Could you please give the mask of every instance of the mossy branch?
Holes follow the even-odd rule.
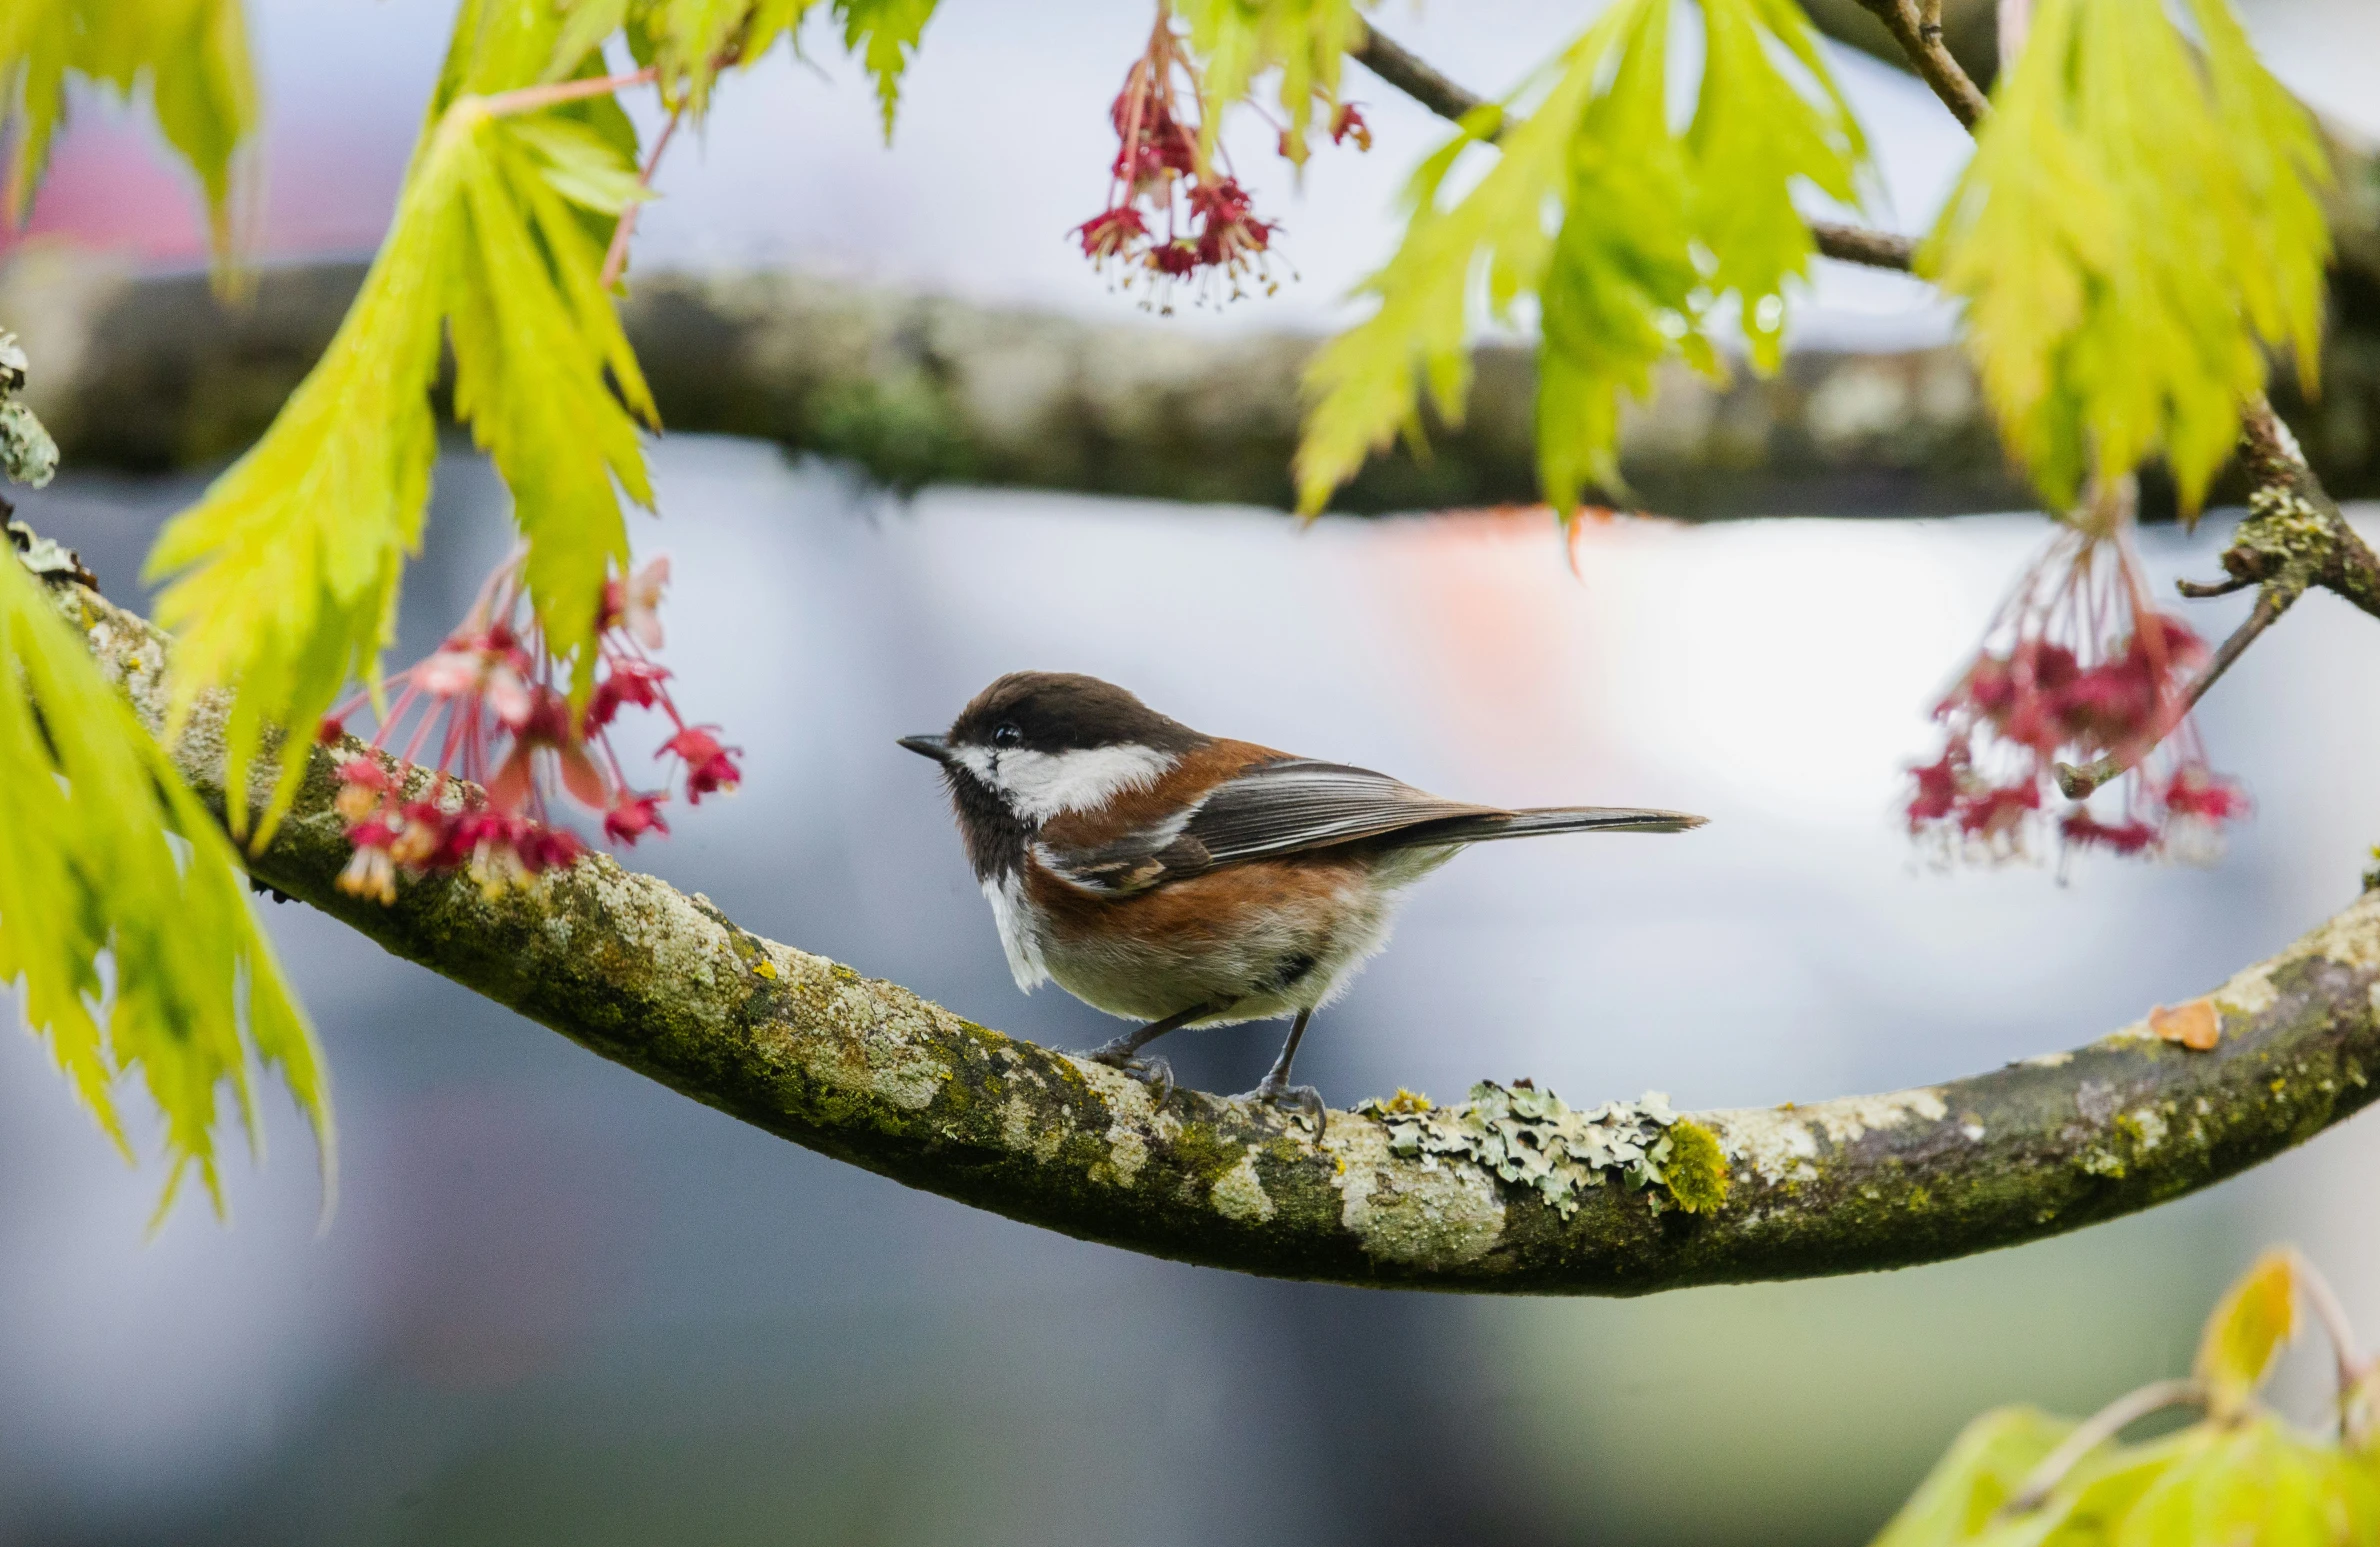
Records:
[[[1698,1176],[1691,1210],[1616,1184],[1583,1189],[1567,1211],[1457,1155],[1395,1154],[1385,1117],[1334,1111],[1320,1141],[1279,1114],[1188,1091],[1157,1109],[1141,1083],[968,1021],[901,988],[743,930],[710,904],[599,855],[493,901],[461,876],[413,882],[388,908],[335,890],[348,850],[333,810],[332,754],[318,747],[295,809],[253,867],[257,881],[328,912],[377,942],[694,1099],[785,1138],[916,1187],[1068,1234],[1167,1258],[1286,1278],[1475,1292],[1633,1295],[1692,1284],[1820,1276],[1934,1261],[2059,1233],[2191,1193],[2300,1143],[2369,1103],[2380,1058],[2380,898],[2367,897],[2277,956],[2240,973],[2210,996],[2222,1037],[2212,1052],[2189,1052],[2136,1023],[2090,1045],[1938,1086],[1798,1106],[1692,1114],[1724,1155],[1729,1184]],[[57,586],[58,605],[153,727],[167,704],[167,641],[152,625],[76,584]],[[201,704],[175,757],[201,791],[221,805],[220,705]]]

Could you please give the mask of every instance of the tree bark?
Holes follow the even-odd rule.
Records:
[[[899,987],[741,929],[709,903],[595,854],[532,887],[488,896],[459,875],[405,884],[392,907],[345,896],[334,883],[349,854],[334,811],[333,753],[317,746],[297,809],[252,867],[258,881],[330,913],[381,944],[691,1097],[772,1133],[903,1182],[1049,1229],[1167,1258],[1286,1278],[1470,1292],[1630,1295],[1689,1285],[1848,1273],[1939,1260],[2068,1231],[2209,1186],[2312,1136],[2371,1102],[2380,1054],[2380,898],[2369,897],[2172,1020],[2221,1028],[2213,1051],[2193,1053],[2135,1023],[2085,1047],[1935,1086],[1805,1105],[1690,1115],[1725,1153],[1725,1201],[1697,1214],[1612,1179],[1569,1215],[1461,1157],[1400,1158],[1377,1117],[1334,1111],[1319,1140],[1274,1111],[1184,1091],[1159,1108],[1137,1081],[970,1022]],[[153,727],[166,703],[167,639],[144,620],[71,583],[57,586],[58,606]],[[202,794],[221,803],[220,704],[202,704],[175,756]]]

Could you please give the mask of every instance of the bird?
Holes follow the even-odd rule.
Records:
[[[1145,1080],[1161,1108],[1175,1088],[1169,1063],[1142,1050],[1174,1030],[1290,1017],[1289,1035],[1269,1073],[1241,1099],[1291,1111],[1321,1134],[1325,1110],[1316,1087],[1291,1084],[1292,1065],[1313,1014],[1345,990],[1365,961],[1385,947],[1400,894],[1472,843],[1573,832],[1678,832],[1703,825],[1705,818],[1668,810],[1590,806],[1511,809],[1446,800],[1379,772],[1207,734],[1151,709],[1128,690],[1083,673],[1022,671],[1000,676],[965,706],[945,733],[904,736],[896,744],[940,764],[966,855],[991,909],[1013,978],[1025,993],[1049,980],[1098,1010],[1144,1024],[1078,1056]]]

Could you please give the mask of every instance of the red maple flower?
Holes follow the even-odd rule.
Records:
[[[740,784],[740,770],[733,760],[741,749],[723,747],[706,727],[683,727],[656,753],[657,757],[675,755],[684,763],[687,775],[687,796],[690,804],[698,804],[702,794],[732,790]]]
[[[342,761],[335,804],[355,851],[338,884],[354,894],[393,902],[398,878],[461,868],[492,895],[575,863],[586,848],[581,837],[555,820],[564,800],[601,815],[605,838],[630,844],[647,832],[669,832],[660,810],[668,794],[631,790],[608,732],[625,708],[661,711],[674,729],[662,753],[681,757],[688,801],[736,787],[741,771],[709,727],[688,727],[666,689],[670,674],[647,654],[663,640],[657,608],[669,571],[664,558],[608,583],[599,615],[594,686],[583,711],[574,714],[565,686],[570,668],[547,653],[516,555],[491,574],[463,623],[430,657],[388,679],[393,694],[364,754]],[[360,696],[322,723],[320,739],[335,744],[366,699]],[[429,777],[407,777],[405,765],[429,757]]]
[[[1116,257],[1148,234],[1147,225],[1137,210],[1125,205],[1109,209],[1072,230],[1078,236],[1084,253],[1095,265]]]
[[[1113,269],[1120,287],[1146,283],[1151,307],[1170,312],[1173,286],[1187,283],[1199,300],[1240,298],[1252,287],[1273,291],[1272,246],[1280,225],[1254,216],[1246,190],[1230,173],[1222,150],[1207,151],[1208,126],[1191,115],[1202,100],[1199,71],[1169,11],[1161,7],[1147,47],[1131,67],[1108,116],[1118,138],[1105,210],[1068,231],[1097,269]],[[1350,137],[1368,149],[1370,131],[1352,105],[1336,105],[1330,122],[1333,142]],[[1302,152],[1283,138],[1283,153]]]
[[[1938,760],[1911,769],[1914,787],[1904,809],[1912,835],[1932,838],[1943,851],[1996,859],[2023,852],[2062,762],[2084,768],[2103,760],[2123,770],[2104,795],[2070,806],[2052,825],[2065,850],[2100,848],[2121,855],[2209,852],[2222,824],[2246,814],[2247,801],[2236,785],[2211,771],[2189,715],[2188,679],[2207,660],[2205,646],[2180,619],[2153,610],[2131,541],[2128,501],[2101,497],[2078,526],[2061,534],[2025,574],[1989,625],[1982,647],[1933,711],[1945,740]]]
[[[1356,103],[1340,103],[1333,112],[1328,131],[1333,144],[1339,144],[1352,136],[1359,150],[1369,152],[1373,143],[1372,132]]]
[[[604,817],[603,828],[607,839],[632,845],[647,831],[657,831],[667,836],[669,829],[658,808],[665,797],[657,794],[635,794],[624,792]]]
[[[2112,824],[2099,821],[2085,808],[2078,807],[2065,815],[2060,821],[2058,830],[2062,841],[2071,848],[2102,847],[2121,856],[2137,855],[2155,846],[2161,836],[2158,828],[2143,820],[2136,819]]]

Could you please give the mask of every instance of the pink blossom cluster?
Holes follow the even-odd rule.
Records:
[[[2056,835],[2067,850],[2097,847],[2122,855],[2208,850],[2223,824],[2245,815],[2249,804],[2237,784],[2212,772],[2188,714],[2187,682],[2208,656],[2203,642],[2181,620],[2150,608],[2136,558],[2125,536],[2068,532],[2032,566],[1989,627],[1983,646],[1933,712],[1946,738],[1938,760],[1912,770],[1915,788],[1905,810],[1912,834],[1937,840],[1944,850],[1997,859],[2023,851],[2028,833],[2050,822],[2045,810],[2059,762],[2083,767],[2104,758],[2125,770],[2106,795],[2073,803],[2054,820]]]
[[[492,896],[580,858],[584,841],[554,820],[563,798],[599,816],[606,840],[631,844],[648,832],[669,832],[661,810],[669,788],[641,790],[632,783],[612,743],[610,729],[624,709],[659,710],[675,730],[655,756],[673,760],[689,805],[739,784],[738,750],[721,744],[713,727],[686,724],[668,692],[669,672],[651,657],[664,642],[658,607],[669,565],[663,557],[608,585],[599,624],[594,686],[583,709],[574,710],[561,683],[568,668],[546,651],[516,556],[492,573],[463,622],[433,655],[388,679],[391,698],[365,753],[341,762],[336,806],[354,851],[337,884],[351,894],[393,903],[397,878],[462,868]],[[408,798],[403,770],[389,767],[391,756],[411,764],[434,750],[430,785]],[[322,723],[322,741],[334,745],[345,736],[345,721],[367,703],[359,696]]]
[[[1184,104],[1199,101],[1199,74],[1168,13],[1161,9],[1146,52],[1134,62],[1109,114],[1120,145],[1112,163],[1108,208],[1071,231],[1096,269],[1118,269],[1124,286],[1147,279],[1158,305],[1175,282],[1200,286],[1202,295],[1222,286],[1234,300],[1253,282],[1269,293],[1278,286],[1270,272],[1271,246],[1280,224],[1257,216],[1245,187],[1201,150],[1201,126],[1185,114]],[[1352,138],[1360,149],[1370,148],[1371,131],[1354,104],[1335,105],[1328,131],[1335,144]]]

